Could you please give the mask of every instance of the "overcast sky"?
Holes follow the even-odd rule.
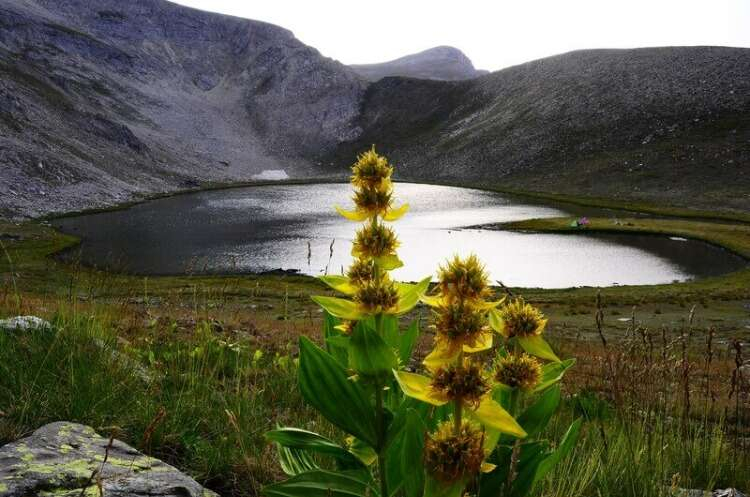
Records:
[[[750,47],[750,0],[385,0],[366,1],[348,0],[178,0],[184,5],[277,24],[291,30],[301,41],[346,64],[381,62],[439,45],[455,46],[467,54],[478,68],[494,70],[542,57],[581,48],[620,48],[674,45],[714,45]]]

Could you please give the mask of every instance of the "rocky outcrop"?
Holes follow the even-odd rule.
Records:
[[[436,80],[455,81],[475,78],[488,72],[487,71],[477,70],[469,58],[462,52],[454,47],[440,46],[383,63],[349,65],[353,70],[369,81],[377,81],[386,77],[403,77]]]
[[[356,122],[366,83],[350,69],[298,41],[289,31],[274,25],[189,9],[163,0],[118,1],[114,0],[0,0],[0,215],[37,215],[119,203],[140,195],[197,186],[202,183],[245,181],[265,170],[285,170],[292,178],[312,174],[317,158],[335,149],[341,142],[356,139],[360,131]]]
[[[0,448],[0,497],[27,497],[49,495],[64,497],[97,496],[102,495],[116,497],[158,496],[171,497],[211,497],[216,495],[173,467],[139,452],[121,441],[100,436],[91,427],[65,422],[55,422],[39,428],[30,436]]]

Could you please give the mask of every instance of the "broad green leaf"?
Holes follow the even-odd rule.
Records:
[[[424,485],[423,450],[424,446],[424,439],[427,429],[417,411],[410,408],[407,412],[407,417],[402,446],[402,451],[400,459],[404,493],[406,497],[422,497]]]
[[[375,263],[382,269],[388,271],[403,267],[403,262],[399,259],[397,255],[393,254],[380,257],[375,259]]]
[[[359,461],[351,452],[323,436],[313,432],[296,428],[287,427],[267,432],[265,435],[267,439],[284,447],[328,455],[339,461],[343,468],[351,469],[363,466]]]
[[[558,382],[563,378],[565,371],[575,364],[575,359],[568,359],[561,362],[547,363],[542,368],[542,377],[539,385],[535,387],[534,392],[539,392]]]
[[[331,288],[335,290],[350,296],[356,293],[357,289],[350,281],[346,276],[336,275],[326,275],[324,276],[320,276],[319,279]]]
[[[434,405],[438,406],[446,404],[448,400],[442,397],[436,396],[431,387],[431,379],[425,376],[404,371],[393,371],[399,385],[404,394],[412,398]]]
[[[368,397],[360,385],[350,380],[344,368],[330,355],[318,347],[305,337],[300,337],[300,346],[299,386],[303,397],[325,417],[332,423],[348,433],[359,438],[372,446],[376,446],[376,420]]]
[[[535,336],[523,337],[518,337],[517,340],[522,347],[527,353],[543,359],[550,360],[556,362],[561,362],[549,345],[542,337],[541,335],[533,335]]]
[[[392,370],[398,366],[398,360],[394,352],[377,333],[369,327],[359,322],[355,327],[350,338],[349,354],[350,364],[351,368],[363,376],[377,376],[386,377],[390,376]]]
[[[416,284],[399,284],[398,289],[399,299],[397,307],[397,314],[402,314],[407,312],[414,308],[418,303],[421,297],[424,295],[428,288],[432,277],[427,277]]]
[[[355,437],[351,437],[351,442],[349,445],[349,451],[357,457],[364,465],[369,466],[373,465],[377,459],[377,454],[374,449],[357,438]]]
[[[407,364],[410,360],[419,335],[419,322],[415,318],[406,330],[400,337],[400,342],[398,347],[400,360],[402,364]]]
[[[488,313],[489,323],[492,329],[502,335],[506,337],[504,322],[499,311],[496,309],[490,309]]]
[[[530,437],[539,433],[545,428],[558,406],[561,399],[560,388],[556,386],[547,390],[530,406],[519,416],[518,421]]]
[[[389,347],[391,347],[394,351],[398,349],[400,342],[400,334],[398,317],[391,315],[384,315],[386,314],[380,316],[381,335]],[[374,325],[372,329],[376,329]]]
[[[369,496],[376,497],[380,494],[371,481],[364,478],[362,472],[335,472],[323,470],[316,470],[297,475],[285,481],[263,487],[263,494],[269,497],[352,497]]]
[[[517,469],[517,474],[511,490],[511,497],[523,497],[527,495],[531,489],[535,481],[535,475],[538,468],[545,458],[548,445],[544,442],[532,442],[523,444],[521,448]]]
[[[320,296],[313,296],[312,299],[326,311],[336,317],[347,320],[357,320],[361,319],[363,315],[356,304],[354,302],[344,299],[334,297]]]
[[[582,424],[582,418],[578,418],[571,425],[564,436],[560,444],[556,450],[542,461],[535,473],[534,482],[539,482],[547,475],[552,468],[571,452],[577,442]]]
[[[305,472],[320,469],[310,454],[301,450],[287,448],[277,444],[276,446],[279,459],[279,463],[283,472],[289,476],[294,476]]]
[[[482,400],[476,410],[468,410],[468,414],[473,417],[483,425],[490,429],[494,429],[506,434],[521,438],[525,437],[526,433],[523,429],[511,415],[496,402],[488,396]]]
[[[324,312],[323,333],[326,348],[326,352],[332,355],[344,367],[348,366],[348,340],[350,339],[335,328],[341,324],[339,320],[328,312]]]

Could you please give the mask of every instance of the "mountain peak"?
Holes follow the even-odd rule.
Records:
[[[417,53],[411,54],[389,61],[381,63],[349,65],[352,69],[366,79],[374,81],[391,76],[397,76],[423,79],[456,81],[474,78],[487,73],[476,69],[470,59],[459,49],[449,46],[438,46]]]

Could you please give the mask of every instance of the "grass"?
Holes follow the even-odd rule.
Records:
[[[88,424],[105,434],[114,433],[131,444],[182,469],[223,496],[257,496],[262,484],[281,478],[273,450],[261,436],[278,423],[306,427],[340,438],[304,404],[295,384],[296,337],[301,334],[319,338],[321,315],[308,296],[327,291],[314,279],[302,276],[190,276],[149,278],[106,272],[61,262],[54,255],[61,250],[74,250],[78,241],[40,222],[17,224],[0,221],[0,233],[5,234],[0,251],[0,316],[35,314],[51,320],[57,332],[0,333],[0,444],[17,438],[48,422],[64,419]],[[671,486],[708,489],[727,486],[750,489],[750,400],[747,381],[730,397],[734,360],[732,339],[746,337],[747,310],[743,307],[750,298],[750,271],[744,270],[724,276],[671,285],[550,290],[509,289],[540,306],[550,319],[549,336],[564,357],[576,356],[580,361],[565,382],[566,397],[559,423],[550,427],[552,439],[559,439],[566,421],[585,412],[588,418],[577,452],[534,492],[541,496],[637,497],[667,495]],[[750,228],[741,219],[710,221],[703,215],[689,218],[672,218],[593,219],[587,231],[644,232],[702,239],[750,258]],[[574,232],[568,217],[506,224],[503,229]],[[603,312],[603,344],[593,315]],[[431,341],[430,333],[423,333],[422,350]],[[601,406],[593,415],[585,405]]]

